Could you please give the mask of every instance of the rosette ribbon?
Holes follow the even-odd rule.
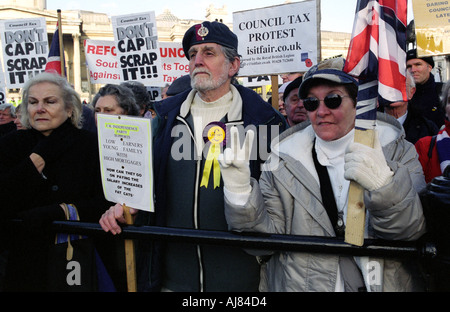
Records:
[[[218,159],[221,151],[221,144],[225,146],[226,130],[226,126],[223,124],[218,122],[215,122],[208,124],[204,131],[204,138],[205,142],[210,144],[207,155],[202,176],[200,187],[204,186],[206,188],[208,187],[210,176],[212,171],[213,175],[214,189],[220,186],[220,180],[221,176],[220,167]]]

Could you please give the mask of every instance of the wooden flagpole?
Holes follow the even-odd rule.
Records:
[[[345,242],[358,246],[362,246],[364,242],[364,234],[366,214],[366,210],[364,202],[364,189],[361,185],[354,181],[350,181],[350,186],[349,190],[347,212],[345,234]],[[365,130],[355,129],[354,142],[360,143],[373,148],[375,131],[372,129]]]
[[[126,269],[128,292],[137,292],[136,266],[135,261],[135,256],[134,241],[130,239],[125,239],[125,247]],[[127,225],[133,225],[133,220],[132,216],[130,212],[130,208],[124,204],[123,205],[124,211],[124,215]]]
[[[58,20],[58,26],[59,44],[60,60],[61,72],[61,76],[65,76],[65,72],[64,55],[64,51],[63,36],[62,27],[61,10],[59,9],[57,10]]]

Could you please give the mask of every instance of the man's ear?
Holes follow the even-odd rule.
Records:
[[[239,71],[241,64],[240,58],[238,57],[236,57],[233,62],[229,63],[231,64],[229,72],[229,76],[231,77],[235,76],[235,74]]]

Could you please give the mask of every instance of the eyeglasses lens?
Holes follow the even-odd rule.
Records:
[[[342,102],[342,98],[340,95],[336,94],[331,94],[327,96],[323,100],[325,104],[329,109],[335,109],[339,107]],[[319,99],[312,97],[310,97],[303,100],[303,104],[306,110],[311,112],[316,110],[318,108],[320,101]]]

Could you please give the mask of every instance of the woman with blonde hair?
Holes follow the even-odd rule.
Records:
[[[0,242],[0,247],[9,251],[4,291],[44,291],[48,289],[46,275],[48,265],[47,258],[49,247],[54,244],[55,236],[49,229],[52,221],[66,219],[66,215],[88,222],[97,221],[110,204],[105,200],[102,189],[96,134],[80,129],[82,105],[78,95],[64,77],[49,73],[42,73],[28,81],[23,88],[23,102],[21,106],[22,123],[27,129],[2,138],[0,144],[0,195],[3,199],[0,209],[2,220],[22,219],[22,226],[12,233],[2,233],[1,237],[9,240]]]

